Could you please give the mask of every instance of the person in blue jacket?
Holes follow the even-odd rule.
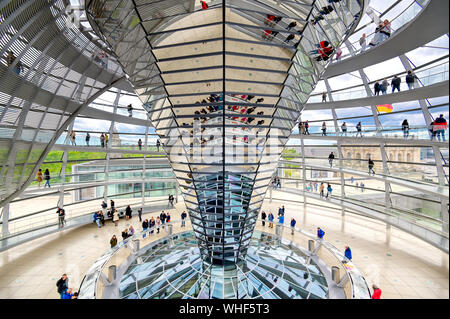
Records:
[[[98,213],[96,211],[93,216],[93,221],[97,224],[98,228],[101,228],[100,221],[100,217]]]
[[[350,248],[347,244],[347,246],[345,246],[345,254],[346,260],[347,258],[350,262],[352,259],[352,253]]]
[[[296,225],[296,221],[293,217],[291,220],[290,227],[291,225],[291,234],[294,235],[295,225]]]
[[[279,224],[284,224],[284,215],[280,214],[279,214],[278,218]]]
[[[321,229],[319,226],[317,229],[317,235],[319,239],[323,239],[323,238],[325,234],[326,233],[322,230]]]
[[[61,299],[72,299],[73,294],[72,293],[72,288],[67,289],[63,294],[62,293]]]
[[[273,228],[273,225],[274,215],[270,212],[268,216],[269,224],[269,228]]]

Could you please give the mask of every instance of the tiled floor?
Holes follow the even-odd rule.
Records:
[[[305,215],[302,205],[287,204],[274,201],[270,204],[267,200],[262,208],[267,212],[271,211],[276,215],[279,206],[284,204],[286,208],[286,224],[293,216],[297,221],[297,226],[313,233],[318,225],[326,231],[326,240],[342,250],[346,244],[350,245],[354,256],[353,261],[365,276],[370,285],[375,282],[383,291],[382,298],[449,298],[449,288],[448,255],[424,242],[399,230],[392,229],[390,243],[386,244],[386,226],[382,223],[365,218],[348,214],[342,223],[340,213],[323,208],[308,208]],[[70,279],[69,286],[77,289],[84,274],[96,259],[109,249],[109,240],[113,233],[119,238],[122,230],[131,223],[121,220],[117,228],[109,221],[104,228],[98,229],[94,224],[50,235],[0,253],[0,298],[58,298],[56,283],[62,273],[67,273]],[[185,205],[181,203],[171,210],[172,220],[177,220]],[[139,231],[141,227],[137,217],[133,217],[131,224]],[[146,218],[157,214],[146,214]],[[290,234],[284,234],[288,239]]]

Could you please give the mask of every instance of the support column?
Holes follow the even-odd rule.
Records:
[[[3,206],[2,215],[2,237],[5,237],[9,235],[9,202],[8,202]]]

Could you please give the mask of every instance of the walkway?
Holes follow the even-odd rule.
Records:
[[[396,32],[387,40],[375,47],[345,60],[338,62],[329,65],[322,78],[330,78],[338,75],[350,73],[388,60],[399,56],[422,46],[449,32],[448,16],[449,8],[449,1],[439,1],[431,0],[421,13],[400,30]]]
[[[389,135],[380,137],[374,136],[367,136],[368,132],[363,131],[364,138],[351,136],[356,134],[356,132],[347,132],[348,136],[338,136],[334,133],[327,133],[327,136],[322,136],[321,133],[313,133],[310,135],[306,135],[292,134],[290,137],[291,142],[293,139],[331,141],[339,141],[343,143],[362,145],[373,144],[379,144],[381,143],[412,146],[435,146],[443,148],[449,148],[449,142],[440,142],[436,140],[431,141],[430,139],[407,139],[403,138],[403,133],[399,129],[398,133],[398,137],[389,137]],[[385,132],[383,131],[379,134],[388,134],[389,131]],[[376,134],[378,133],[373,131],[369,134]],[[291,147],[293,146],[287,143],[287,147]],[[413,133],[410,133],[410,136],[413,136]]]
[[[340,197],[333,197],[327,200],[321,198],[319,194],[311,193],[296,189],[284,188],[281,190],[288,193],[315,199],[342,207],[355,213],[381,221],[398,228],[440,249],[446,253],[449,253],[449,240],[448,235],[410,220],[398,213],[394,210],[388,209],[381,210],[374,207],[372,208],[365,207],[354,203],[349,199],[343,199]]]
[[[318,110],[338,109],[343,108],[355,108],[364,106],[377,105],[390,104],[421,100],[444,96],[448,96],[449,80],[446,81],[426,86],[411,90],[405,91],[384,95],[336,101],[321,103],[309,103],[305,104],[305,111]]]
[[[345,168],[341,168],[338,166],[333,166],[331,169],[329,166],[325,166],[313,165],[307,164],[306,167],[311,168],[316,170],[338,172],[336,173],[342,172],[346,174],[357,176],[362,176],[367,178],[381,181],[385,181],[395,185],[399,185],[441,198],[442,199],[449,199],[449,186],[442,186],[416,181],[411,181],[398,178],[391,176],[381,175],[383,174],[370,175],[366,172]],[[283,161],[283,160],[279,162],[283,164],[297,165],[301,166],[303,164],[301,162],[291,161]],[[336,159],[335,161],[337,162],[340,160]]]

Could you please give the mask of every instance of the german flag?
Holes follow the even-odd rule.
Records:
[[[385,105],[378,105],[377,108],[378,112],[391,113],[393,110],[393,106],[388,104],[383,104]]]

